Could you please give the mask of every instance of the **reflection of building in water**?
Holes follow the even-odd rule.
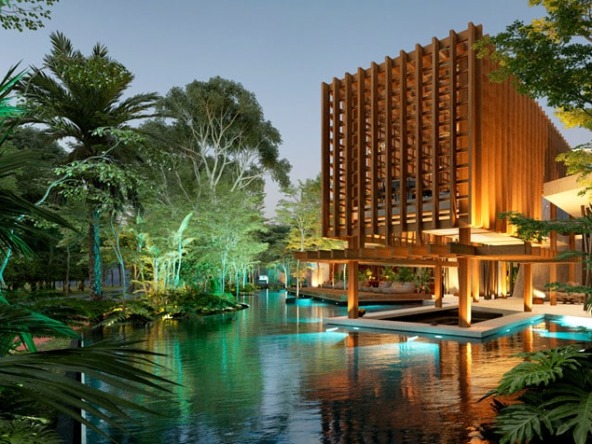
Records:
[[[377,442],[454,442],[466,433],[466,427],[491,421],[495,416],[490,400],[478,401],[484,394],[498,385],[501,375],[523,360],[514,355],[521,351],[529,352],[559,344],[555,339],[538,336],[533,331],[534,326],[519,333],[484,343],[464,343],[452,341],[430,342],[424,338],[411,339],[393,334],[371,335],[351,332],[346,340],[347,347],[343,361],[329,369],[317,360],[318,371],[306,373],[314,376],[309,378],[302,396],[312,402],[318,402],[321,410],[323,442],[340,442],[340,438],[345,437],[351,442],[363,442],[371,437]],[[552,323],[548,328],[555,331]]]
[[[510,236],[513,230],[498,214],[513,211],[539,219],[543,214],[543,184],[565,176],[564,166],[555,161],[556,155],[569,149],[568,145],[535,101],[518,93],[509,81],[501,84],[489,82],[488,75],[494,68],[490,59],[479,59],[473,46],[482,36],[481,27],[470,24],[468,29],[422,46],[372,65],[322,85],[322,206],[323,234],[328,237],[345,240],[349,243],[345,251],[304,252],[297,257],[311,262],[347,263],[349,317],[357,317],[358,272],[360,264],[402,265],[432,268],[432,287],[437,305],[441,304],[442,280],[445,273],[459,298],[461,327],[471,325],[470,301],[481,296],[505,296],[509,290],[510,262],[522,263],[525,310],[531,310],[533,264],[546,263],[546,275],[557,276],[556,260],[557,237],[545,246],[529,244]],[[557,213],[557,207],[547,202],[548,214],[553,218]],[[571,267],[568,274],[573,278],[575,268]],[[458,283],[451,283],[452,274]]]

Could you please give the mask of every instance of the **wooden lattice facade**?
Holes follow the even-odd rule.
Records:
[[[478,57],[474,44],[482,38],[482,27],[469,24],[468,29],[459,33],[452,31],[443,39],[434,38],[428,46],[417,45],[412,52],[401,51],[398,55],[322,85],[322,215],[324,236],[349,241],[345,251],[324,251],[301,253],[298,258],[315,261],[348,262],[348,316],[357,317],[358,294],[357,270],[360,263],[399,264],[433,268],[435,306],[442,305],[442,271],[453,269],[458,278],[459,326],[471,326],[471,299],[477,300],[481,294],[480,285],[494,287],[493,274],[503,276],[507,261],[523,263],[525,310],[530,310],[532,303],[532,264],[538,262],[553,264],[557,262],[555,236],[548,247],[534,246],[509,237],[511,229],[498,215],[503,212],[515,211],[534,218],[542,218],[543,184],[565,176],[564,166],[555,160],[558,154],[568,150],[569,146],[535,101],[518,93],[510,81],[495,84],[488,79],[494,67],[489,59]],[[556,276],[556,266],[551,264],[550,275]],[[486,280],[479,270],[489,270]],[[551,215],[555,214],[555,206],[550,206]]]
[[[493,68],[490,60],[478,58],[474,45],[482,36],[482,27],[470,24],[468,29],[459,33],[451,31],[449,36],[441,40],[434,38],[428,46],[417,45],[412,52],[401,51],[396,58],[386,57],[385,61],[322,85],[322,141],[323,231],[325,236],[348,240],[351,248],[363,248],[368,244],[396,245],[402,240],[413,243],[421,241],[423,232],[436,233],[440,230],[466,226],[505,233],[509,228],[498,217],[499,213],[512,210],[537,218],[541,217],[543,183],[564,176],[563,166],[555,161],[557,154],[568,149],[568,145],[535,101],[518,93],[509,82],[501,84],[491,82],[488,77]]]

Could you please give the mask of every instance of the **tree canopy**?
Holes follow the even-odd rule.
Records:
[[[279,148],[281,137],[277,129],[265,118],[261,107],[253,93],[248,91],[239,83],[219,77],[215,77],[206,82],[194,80],[183,88],[173,87],[159,105],[160,114],[173,120],[170,127],[163,121],[153,130],[169,134],[168,142],[170,151],[191,163],[199,184],[215,191],[223,178],[231,184],[231,190],[248,187],[257,182],[261,183],[266,173],[283,188],[289,186],[289,172],[291,167],[288,161],[279,157]]]
[[[102,298],[100,238],[99,224],[102,211],[121,207],[124,200],[135,199],[135,180],[132,169],[123,168],[139,158],[134,149],[134,144],[121,143],[121,135],[127,136],[135,131],[129,122],[153,115],[153,107],[158,97],[155,93],[140,94],[124,98],[124,94],[129,88],[134,77],[123,65],[110,57],[107,48],[99,43],[94,46],[90,55],[86,56],[74,48],[71,41],[62,33],[51,33],[52,50],[44,59],[44,66],[27,75],[19,89],[30,112],[26,121],[43,125],[44,131],[56,140],[66,139],[71,140],[67,166],[57,172],[65,178],[61,184],[63,196],[71,198],[81,196],[88,206],[89,228],[89,272],[91,283],[91,298]]]
[[[560,118],[568,125],[592,129],[592,0],[530,0],[531,5],[543,5],[547,15],[528,24],[517,20],[503,32],[485,39],[478,45],[483,53],[489,53],[498,64],[498,69],[492,74],[493,80],[503,80],[511,77],[518,90],[534,98],[544,98],[550,106],[558,109]],[[491,43],[495,48],[493,54]]]

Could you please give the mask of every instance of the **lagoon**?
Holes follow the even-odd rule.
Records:
[[[122,327],[106,331],[105,335],[129,340],[142,339],[146,348],[167,355],[156,360],[162,367],[153,370],[179,383],[172,401],[156,401],[147,396],[132,399],[166,413],[166,417],[139,417],[137,423],[126,425],[126,430],[104,429],[108,434],[121,443],[372,443],[467,443],[467,427],[491,420],[493,414],[489,401],[477,402],[485,393],[496,386],[502,374],[521,361],[514,354],[576,343],[588,346],[588,334],[556,322],[542,321],[508,335],[476,343],[400,334],[386,331],[333,328],[322,323],[322,318],[346,315],[346,308],[306,299],[286,305],[285,292],[264,291],[240,298],[251,307],[236,313],[211,316],[199,320],[167,321],[142,329]],[[87,437],[88,444],[107,443],[106,439],[89,430]],[[393,307],[366,307],[369,312]]]

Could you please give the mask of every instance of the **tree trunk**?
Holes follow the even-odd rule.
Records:
[[[69,296],[70,292],[70,265],[71,259],[70,248],[68,245],[66,248],[66,270],[65,279],[64,292],[66,296]]]
[[[90,296],[91,300],[95,300],[99,301],[103,300],[102,281],[102,269],[100,245],[100,237],[99,228],[100,216],[98,208],[92,208],[90,211],[89,236],[89,268]]]

